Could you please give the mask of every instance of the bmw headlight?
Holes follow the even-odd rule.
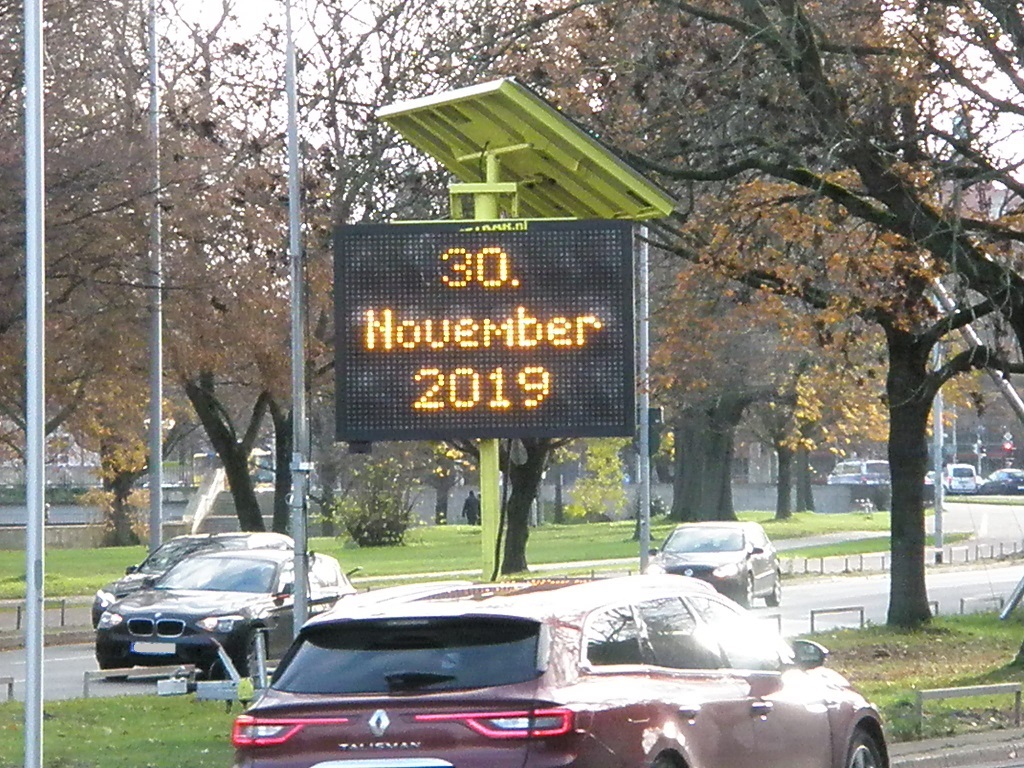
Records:
[[[655,562],[650,562],[645,573],[650,574],[659,575],[667,573],[666,568],[661,563]]]
[[[100,630],[111,629],[118,626],[124,621],[124,617],[120,614],[108,611],[106,611],[101,615],[96,628]]]
[[[105,608],[117,601],[115,595],[108,591],[102,590],[97,590],[95,598],[96,602],[102,607]]]
[[[197,621],[197,626],[205,631],[219,633],[230,633],[235,627],[237,623],[242,621],[244,617],[237,615],[229,615],[227,616],[216,616],[206,617]]]
[[[740,565],[735,563],[725,564],[714,569],[713,574],[716,578],[731,578],[737,576],[740,572]]]

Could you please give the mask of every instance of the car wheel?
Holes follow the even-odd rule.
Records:
[[[679,768],[679,763],[678,763],[670,757],[666,755],[659,755],[651,765],[651,768]]]
[[[773,589],[766,597],[766,604],[770,607],[777,607],[781,604],[782,594],[781,573],[776,570]]]
[[[744,592],[741,596],[741,603],[744,607],[748,608],[752,607],[754,599],[754,582],[753,575],[748,573],[745,580],[745,587]]]
[[[847,768],[883,768],[884,764],[881,755],[881,750],[878,745],[876,739],[859,728],[855,733],[851,742],[846,763]]]

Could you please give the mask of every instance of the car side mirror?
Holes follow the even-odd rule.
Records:
[[[765,550],[761,547],[757,546],[752,546],[749,552],[753,555],[757,555],[764,554]]]
[[[137,572],[139,569],[139,565],[131,565],[126,567],[125,572],[126,575],[130,575]]]
[[[659,549],[656,547],[649,549],[648,554],[651,556],[657,555],[659,553]]]
[[[791,644],[794,652],[794,663],[798,668],[807,670],[824,666],[826,662],[829,652],[825,647],[813,641],[802,639],[793,640]]]
[[[295,588],[294,582],[291,582],[284,584],[277,594],[281,595],[286,596],[294,594]]]
[[[152,576],[147,576],[142,579],[142,588],[147,589],[153,588],[156,582],[156,577]]]

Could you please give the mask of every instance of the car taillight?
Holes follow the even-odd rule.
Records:
[[[571,731],[573,724],[573,714],[571,710],[561,709],[549,709],[529,711],[435,714],[415,715],[415,720],[421,722],[465,722],[468,727],[480,734],[492,738],[500,739],[525,738],[542,738],[563,735]]]
[[[232,732],[232,743],[234,747],[253,746],[269,746],[283,743],[300,731],[305,725],[330,725],[348,723],[348,718],[293,719],[289,718],[260,718],[241,714],[235,721]]]

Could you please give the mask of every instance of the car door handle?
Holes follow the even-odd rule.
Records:
[[[752,715],[765,719],[771,712],[773,708],[773,703],[769,701],[756,701],[751,704],[751,711]]]
[[[684,719],[693,722],[701,711],[700,705],[689,705],[687,706],[681,706],[678,711],[680,716]]]

